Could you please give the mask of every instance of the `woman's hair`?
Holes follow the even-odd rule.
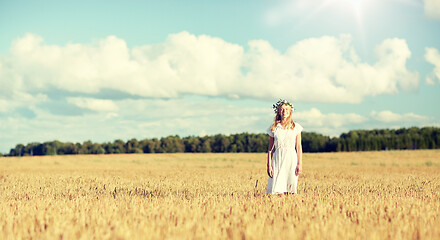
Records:
[[[271,128],[272,132],[275,129],[278,123],[281,123],[281,110],[282,106],[286,105],[289,106],[290,112],[289,110],[289,115],[287,119],[288,125],[287,124],[287,129],[294,129],[295,125],[295,124],[292,119],[292,109],[290,105],[288,104],[279,104],[279,106],[278,106],[274,120],[274,122]]]

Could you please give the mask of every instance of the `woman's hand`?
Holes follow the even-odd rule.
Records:
[[[302,164],[298,164],[296,167],[296,176],[299,176],[302,172]]]
[[[272,167],[270,163],[268,163],[267,166],[267,172],[269,177],[272,178],[273,178],[273,171]]]

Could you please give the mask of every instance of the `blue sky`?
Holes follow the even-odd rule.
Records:
[[[264,132],[273,119],[272,104],[281,97],[293,102],[296,109],[293,118],[307,130],[334,136],[355,129],[394,128],[417,126],[440,126],[440,0],[327,0],[229,1],[0,1],[0,152],[6,153],[18,143],[41,142],[55,140],[78,142],[89,140],[96,142],[160,137],[177,134],[181,136],[249,132]]]

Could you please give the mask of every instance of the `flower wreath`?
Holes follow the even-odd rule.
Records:
[[[289,102],[288,101],[283,99],[279,99],[274,105],[273,103],[273,108],[275,113],[277,113],[279,106],[285,104],[289,105],[291,108],[293,113],[294,109],[293,104]]]

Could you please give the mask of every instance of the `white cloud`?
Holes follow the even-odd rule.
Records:
[[[390,111],[383,111],[379,112],[373,111],[370,114],[370,116],[374,119],[378,121],[385,122],[397,122],[402,120],[402,116],[398,114],[394,113]]]
[[[118,109],[117,105],[111,100],[102,99],[86,98],[75,97],[66,98],[68,102],[77,106],[81,108],[88,109],[93,111],[104,112],[110,112],[117,111]],[[114,113],[112,114],[107,114],[108,117],[113,117],[118,115]]]
[[[12,60],[5,57],[0,57],[0,112],[7,112],[20,107],[32,108],[36,105],[43,102],[47,101],[48,99],[46,95],[41,93],[31,94],[27,92],[25,88],[26,82],[19,74],[12,69]]]
[[[426,83],[429,85],[434,85],[435,83],[435,78],[440,84],[440,55],[439,51],[435,48],[425,48],[425,60],[435,66],[432,72],[428,75],[426,79]]]
[[[251,92],[254,97],[267,98],[274,98],[279,97],[310,102],[342,102],[357,103],[361,102],[364,96],[374,96],[380,94],[388,94],[395,93],[402,89],[409,91],[418,87],[418,74],[408,71],[405,66],[406,61],[410,56],[410,52],[405,41],[400,39],[387,39],[375,49],[380,61],[372,65],[360,62],[351,44],[351,39],[349,35],[343,35],[338,38],[328,36],[303,40],[290,47],[284,55],[280,53],[271,47],[269,43],[263,40],[250,42],[251,50],[246,54],[249,72],[245,77],[242,89]]]
[[[148,97],[175,97],[184,93],[191,93],[207,95],[218,95],[226,91],[237,78],[240,73],[240,64],[244,49],[240,46],[228,43],[220,39],[202,35],[197,37],[186,32],[170,35],[165,43],[154,45],[147,45],[128,49],[124,40],[111,36],[104,39],[93,45],[69,44],[63,47],[43,45],[41,37],[30,34],[14,41],[11,51],[15,67],[24,78],[28,79],[28,88],[43,90],[49,86],[69,91],[87,93],[95,93],[104,88],[116,89],[131,94]]]
[[[316,128],[340,128],[341,126],[345,126],[349,124],[358,124],[367,121],[367,118],[358,114],[351,113],[343,114],[339,114],[335,113],[323,114],[319,109],[313,108],[307,111],[295,112],[294,113],[293,117],[298,120],[301,124]]]
[[[44,93],[47,89],[52,88],[73,92],[93,94],[105,89],[112,89],[134,95],[145,97],[173,98],[186,94],[192,94],[210,96],[229,96],[235,98],[246,97],[264,99],[284,98],[310,102],[337,102],[360,103],[365,96],[396,93],[401,90],[409,91],[418,87],[418,74],[408,70],[405,65],[411,54],[404,39],[386,39],[375,49],[379,60],[373,64],[368,64],[361,61],[353,48],[350,35],[342,35],[338,37],[327,36],[302,40],[291,46],[285,53],[281,53],[264,40],[254,40],[249,42],[249,50],[245,52],[242,46],[229,43],[221,39],[204,35],[196,36],[185,32],[169,35],[165,43],[128,48],[124,40],[111,36],[92,44],[69,44],[65,46],[45,45],[41,37],[29,34],[14,41],[9,56],[0,60],[0,66],[9,65],[1,68],[1,81],[9,84],[12,91]]]
[[[424,10],[426,15],[431,18],[436,19],[440,19],[440,1],[438,0],[424,0]]]
[[[36,94],[34,95],[22,92],[16,92],[12,93],[12,97],[10,98],[3,98],[3,100],[0,96],[0,113],[4,112],[5,113],[6,113],[18,108],[26,108],[31,109],[35,108],[35,106],[41,103],[49,101],[47,95],[43,94]]]
[[[429,120],[430,118],[426,116],[423,116],[412,113],[400,114],[394,113],[390,111],[386,110],[387,111],[381,111],[379,112],[373,111],[370,113],[370,117],[375,120],[382,122],[390,123],[395,122],[423,122]]]
[[[346,113],[342,114],[336,113],[329,113],[325,114],[316,108],[312,108],[306,111],[294,112],[293,118],[305,127],[305,131],[322,133],[331,136],[336,136],[343,132],[347,132],[352,129],[385,128],[393,127],[389,124],[393,124],[394,128],[398,128],[414,126],[431,126],[433,125],[431,117],[419,115],[412,113],[399,114],[388,111],[373,111],[367,116],[360,115],[355,113]],[[386,126],[382,124],[386,122]]]

